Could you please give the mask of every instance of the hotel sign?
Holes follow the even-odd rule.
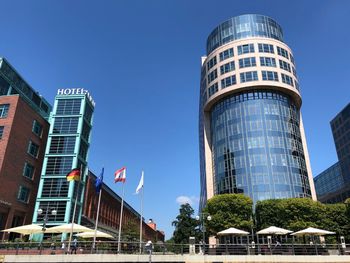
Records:
[[[85,94],[95,108],[95,102],[89,92],[89,91],[82,88],[68,88],[66,89],[58,89],[57,91],[57,95],[83,95]]]

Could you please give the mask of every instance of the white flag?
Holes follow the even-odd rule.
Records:
[[[141,179],[140,180],[135,192],[137,193],[135,194],[138,194],[143,186],[144,182],[144,172],[142,171]]]

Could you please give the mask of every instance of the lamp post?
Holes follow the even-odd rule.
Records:
[[[47,205],[45,212],[44,218],[43,218],[44,220],[42,229],[43,233],[44,233],[46,229],[46,225],[48,220],[48,215],[49,211],[51,211],[51,215],[55,216],[56,214],[57,216],[57,211],[54,209],[50,209]],[[37,211],[38,215],[44,214],[42,213],[44,212],[42,208],[39,208]],[[42,239],[41,242],[42,244]]]
[[[200,221],[200,226],[202,233],[202,250],[203,256],[205,253],[205,230],[206,232],[205,225],[205,220],[209,221],[213,218],[207,213],[200,213],[200,216],[196,216],[196,220]]]

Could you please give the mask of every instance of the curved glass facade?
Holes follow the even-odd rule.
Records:
[[[298,109],[289,97],[280,92],[265,90],[258,90],[230,95],[213,106],[210,114],[211,122],[211,145],[213,156],[214,194],[233,193],[243,193],[251,197],[254,201],[278,198],[303,197],[310,197],[311,193],[300,131],[300,114]]]
[[[209,55],[214,49],[227,43],[236,40],[249,37],[265,37],[275,39],[283,42],[283,34],[281,26],[271,18],[266,16],[254,14],[246,14],[248,15],[243,15],[232,18],[222,23],[212,31],[207,40],[207,55]]]

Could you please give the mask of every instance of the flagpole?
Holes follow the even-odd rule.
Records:
[[[78,184],[77,187],[76,197],[74,207],[71,223],[71,227],[69,239],[68,246],[67,250],[69,254],[71,242],[73,230],[74,221],[75,217],[77,204],[78,200],[78,196],[79,192],[80,181],[81,180],[78,181],[74,181]],[[80,172],[80,179],[83,177],[82,176],[82,165],[81,163]]]
[[[98,203],[97,212],[95,226],[94,232],[93,245],[93,249],[95,249],[96,237],[97,233],[97,229],[99,217],[99,213],[100,205],[101,197],[102,189],[101,187],[99,194]]]
[[[119,224],[118,241],[118,253],[120,253],[121,243],[120,245],[121,238],[121,234],[122,220],[123,214],[124,198],[124,184],[125,184],[123,181],[122,194],[122,199],[121,208],[120,217]]]
[[[140,220],[140,243],[139,252],[141,255],[142,249],[142,225],[143,209],[143,190],[144,192],[143,188],[145,187],[142,186],[141,198],[139,199],[141,199],[140,204],[141,209],[140,213],[141,211]],[[142,171],[141,179],[144,175],[144,171]]]

